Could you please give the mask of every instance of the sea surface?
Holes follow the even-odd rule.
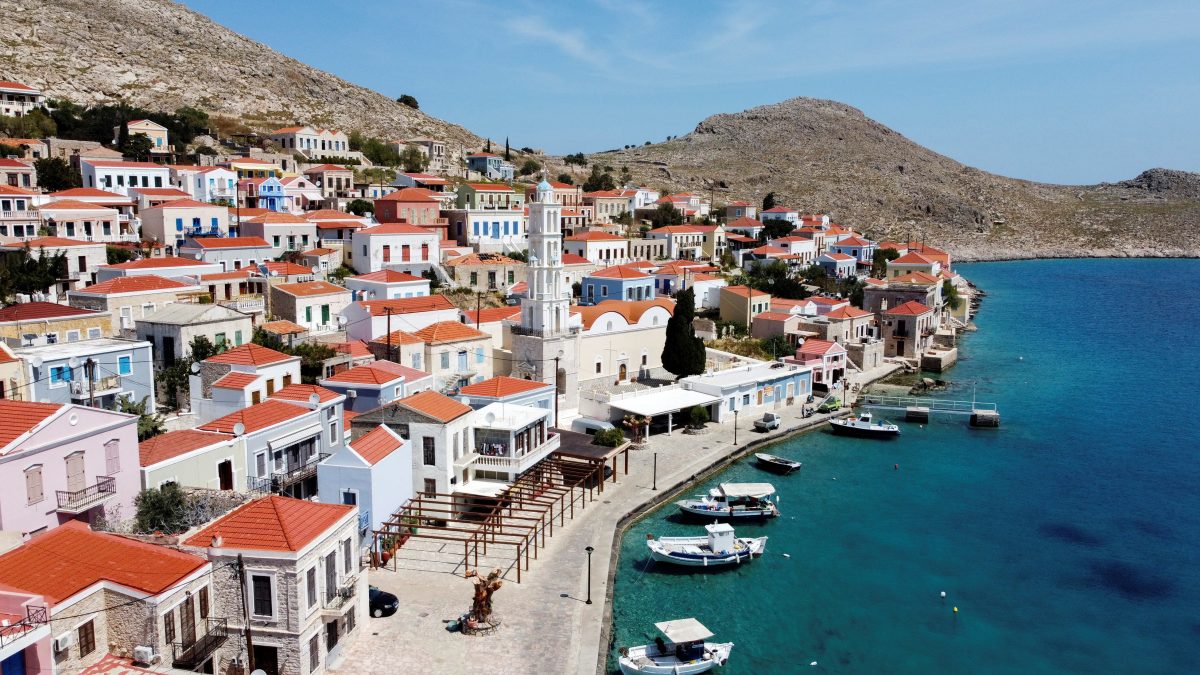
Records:
[[[1200,260],[1034,260],[959,266],[959,271],[989,293],[976,320],[979,330],[960,339],[960,363],[945,375],[954,385],[940,397],[996,402],[1003,416],[1000,430],[972,430],[962,418],[940,419],[925,425],[901,422],[903,436],[894,441],[847,439],[816,431],[779,444],[768,451],[804,462],[802,472],[785,478],[763,473],[745,459],[694,492],[724,481],[771,481],[779,491],[782,516],[763,525],[738,525],[740,536],[770,536],[765,557],[719,573],[676,573],[660,563],[646,567],[645,535],[703,534],[701,526],[677,521],[673,505],[662,508],[630,528],[623,541],[614,599],[614,642],[609,665],[615,672],[617,647],[650,642],[655,621],[694,616],[735,649],[723,673],[1200,673],[1200,330]]]

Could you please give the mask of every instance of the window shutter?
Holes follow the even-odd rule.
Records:
[[[42,501],[43,495],[42,466],[34,466],[26,470],[26,476],[27,498],[29,504],[34,504]]]

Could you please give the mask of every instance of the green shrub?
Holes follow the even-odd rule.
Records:
[[[621,429],[615,428],[611,429],[597,431],[594,437],[593,444],[609,447],[617,447],[625,442],[625,438]]]

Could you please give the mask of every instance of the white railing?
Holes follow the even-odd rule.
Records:
[[[473,464],[477,467],[517,473],[522,473],[526,471],[560,447],[561,439],[558,434],[550,433],[545,441],[539,446],[518,457],[495,456],[481,455],[473,450],[454,462],[455,467],[464,468]]]
[[[4,211],[0,212],[0,217],[7,219],[21,219],[38,220],[40,216],[39,212],[29,211],[14,210],[12,211]]]
[[[240,298],[228,300],[220,300],[217,304],[233,309],[243,311],[254,312],[263,311],[265,307],[265,302],[263,298],[260,297],[256,298]]]

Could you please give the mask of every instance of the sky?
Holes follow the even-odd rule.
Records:
[[[531,146],[556,154],[599,151],[689,133],[704,117],[806,96],[843,101],[923,145],[971,166],[1013,177],[1074,185],[1123,180],[1155,166],[1200,172],[1200,1],[934,0],[818,0],[717,2],[705,0],[561,0],[557,1],[413,0],[291,0],[285,5],[267,1],[183,0],[185,5],[284,54],[390,96],[414,95],[423,111],[514,147]]]

